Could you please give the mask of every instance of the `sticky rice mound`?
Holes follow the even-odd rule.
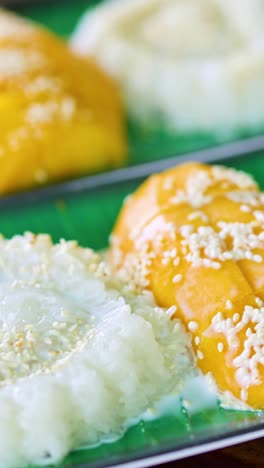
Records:
[[[264,120],[264,94],[263,90],[264,68],[264,8],[262,0],[157,0],[109,0],[88,11],[79,24],[72,38],[72,47],[81,54],[94,56],[111,75],[118,80],[129,112],[144,125],[163,125],[173,131],[210,131],[222,134],[245,128],[262,128]]]
[[[112,278],[107,267],[93,251],[81,248],[74,242],[62,241],[55,246],[47,235],[35,236],[29,233],[23,236],[15,236],[10,240],[0,239],[0,440],[0,468],[14,468],[31,464],[47,465],[58,462],[72,449],[84,444],[96,444],[110,436],[121,436],[125,429],[145,411],[167,394],[180,391],[192,369],[192,358],[189,338],[177,320],[169,320],[175,308],[167,310],[156,307],[150,294],[135,295],[131,290]]]

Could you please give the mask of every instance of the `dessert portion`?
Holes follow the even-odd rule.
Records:
[[[0,9],[0,185],[0,194],[22,189],[47,182],[103,169],[122,164],[126,156],[126,143],[123,112],[118,92],[112,80],[105,75],[93,61],[76,56],[63,41],[32,23]]]
[[[197,163],[189,163],[150,177],[125,203],[111,237],[111,263],[122,277],[137,284],[138,290],[151,290],[159,306],[176,308],[173,317],[182,320],[186,328],[192,335],[192,341],[199,367],[216,385],[222,397],[227,394],[240,401],[247,407],[264,410],[264,196],[251,176],[237,170],[216,166],[208,166]]]
[[[127,427],[139,420],[142,414],[161,400],[164,396],[179,392],[194,369],[190,338],[179,321],[169,319],[175,308],[165,310],[157,307],[150,294],[135,295],[122,283],[112,278],[105,263],[90,249],[81,248],[74,242],[64,242],[53,246],[49,236],[28,234],[24,236],[15,236],[10,240],[0,239],[0,396],[0,468],[10,468],[32,465],[50,465],[59,462],[71,449],[120,437]]]
[[[171,130],[227,132],[243,127],[248,128],[263,126],[264,118],[264,93],[262,84],[264,77],[264,9],[263,2],[259,0],[243,0],[243,6],[236,0],[109,0],[88,11],[77,27],[72,39],[72,48],[84,55],[93,55],[104,68],[118,80],[129,111],[134,117],[145,124],[164,125]]]

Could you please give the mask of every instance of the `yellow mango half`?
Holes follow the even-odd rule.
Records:
[[[4,10],[0,10],[0,194],[22,189],[47,182],[118,166],[125,162],[127,151],[123,109],[116,86],[109,77],[104,74],[93,61],[77,57],[64,42],[45,30]]]
[[[151,289],[159,305],[167,307],[175,306],[174,316],[181,319],[192,336],[193,344],[200,369],[214,379],[220,393],[231,392],[234,397],[253,408],[264,409],[264,195],[251,177],[244,173],[221,167],[190,163],[151,177],[126,201],[115,226],[112,237],[110,257],[113,267],[138,289]]]

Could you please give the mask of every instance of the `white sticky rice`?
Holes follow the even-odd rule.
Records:
[[[179,391],[192,371],[192,358],[189,338],[178,321],[169,319],[173,310],[166,311],[155,306],[150,295],[135,296],[113,281],[105,266],[91,250],[81,248],[74,242],[61,241],[59,245],[53,245],[48,235],[16,236],[10,240],[0,239],[0,468],[12,468],[34,464],[44,465],[59,462],[68,451],[83,444],[96,444],[110,434],[120,436],[133,420],[165,395]]]
[[[170,129],[188,131],[194,130],[205,131],[228,132],[238,128],[264,126],[264,4],[261,0],[110,0],[87,12],[79,24],[72,38],[72,46],[77,52],[94,55],[106,70],[118,80],[129,111],[138,119],[149,124],[157,120],[165,123]]]

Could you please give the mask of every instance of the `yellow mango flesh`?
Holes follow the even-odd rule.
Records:
[[[0,9],[0,194],[27,188],[36,184],[109,168],[121,165],[126,159],[127,151],[124,118],[122,106],[115,84],[101,71],[93,61],[77,57],[63,42],[51,34]]]
[[[245,258],[239,259],[214,260],[218,263],[217,268],[209,266],[193,264],[188,258],[188,251],[181,229],[189,225],[195,233],[200,227],[211,228],[217,233],[221,229],[219,223],[239,223],[246,226],[252,223],[254,232],[258,235],[264,232],[264,224],[256,218],[256,211],[264,213],[259,190],[253,180],[238,180],[232,172],[215,173],[213,168],[200,164],[191,163],[170,170],[150,178],[129,198],[122,209],[113,232],[111,251],[111,260],[114,268],[119,269],[132,265],[130,271],[136,263],[141,264],[144,251],[148,262],[146,269],[146,287],[152,291],[159,305],[166,307],[177,305],[175,316],[180,317],[188,330],[192,333],[193,345],[197,355],[197,363],[203,372],[211,374],[221,392],[229,391],[236,397],[253,408],[264,409],[264,308],[257,337],[263,345],[262,350],[263,357],[257,359],[256,369],[258,379],[244,384],[239,376],[240,369],[235,359],[243,352],[248,335],[248,328],[254,332],[255,322],[250,320],[237,331],[235,337],[231,339],[227,332],[216,330],[212,324],[214,319],[220,311],[224,320],[230,319],[232,327],[240,323],[246,306],[261,309],[259,300],[264,300],[264,243],[252,249],[252,253],[259,256],[257,260]],[[198,176],[205,181],[200,206],[193,206],[194,188]],[[256,204],[234,201],[229,194],[239,197],[242,191],[246,198],[248,191],[256,200]],[[232,249],[232,239],[227,236],[223,242],[224,250]],[[211,182],[206,187],[206,178]]]

